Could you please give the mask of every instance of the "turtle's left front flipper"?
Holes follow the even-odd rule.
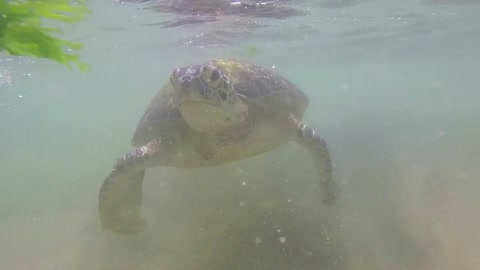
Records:
[[[306,148],[312,155],[314,159],[314,165],[320,178],[321,187],[325,195],[323,202],[328,205],[334,204],[340,195],[340,190],[339,188],[333,179],[331,161],[329,151],[326,143],[324,139],[310,127],[306,125],[301,121],[290,115],[289,124],[295,135],[295,141]]]

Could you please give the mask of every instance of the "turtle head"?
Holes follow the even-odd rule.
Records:
[[[170,80],[174,89],[174,102],[179,109],[184,120],[194,129],[200,131],[206,131],[223,130],[240,124],[245,120],[247,113],[247,109],[246,105],[232,87],[228,76],[223,72],[221,68],[210,64],[205,64],[180,68],[173,71]]]

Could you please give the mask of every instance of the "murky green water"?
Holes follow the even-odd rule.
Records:
[[[233,15],[202,18],[207,22],[180,25],[186,21],[182,15],[139,9],[149,3],[114,3],[110,1],[89,1],[93,14],[86,22],[65,28],[68,37],[86,43],[81,57],[93,67],[93,72],[80,73],[48,61],[0,55],[0,261],[3,269],[272,269],[480,269],[480,217],[478,213],[480,185],[480,98],[478,73],[480,57],[480,6],[473,1],[432,0],[428,1],[295,1],[287,6],[304,11],[306,15],[278,19]],[[129,143],[135,127],[149,101],[167,79],[173,68],[222,56],[231,56],[272,67],[298,85],[311,99],[305,118],[328,142],[334,165],[335,178],[343,190],[341,200],[332,208],[322,206],[313,166],[306,151],[291,143],[264,155],[212,168],[191,170],[156,168],[148,170],[144,187],[143,212],[149,223],[146,233],[138,236],[122,237],[102,230],[97,217],[97,197],[99,188],[115,159],[131,149]]]

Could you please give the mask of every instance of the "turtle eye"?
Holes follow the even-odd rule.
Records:
[[[220,78],[220,74],[218,70],[213,70],[210,76],[210,80],[212,81],[216,81]]]

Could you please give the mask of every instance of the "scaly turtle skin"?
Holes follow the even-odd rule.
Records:
[[[166,84],[153,99],[140,121],[131,142],[136,149],[118,159],[111,172],[104,181],[99,194],[99,212],[102,225],[107,229],[123,234],[135,234],[144,230],[146,224],[140,213],[142,194],[142,184],[146,169],[155,166],[169,166],[183,168],[196,168],[216,165],[246,158],[264,153],[290,141],[296,141],[312,154],[324,194],[324,203],[333,204],[340,192],[332,178],[332,171],[329,153],[326,143],[313,129],[303,124],[301,119],[310,100],[296,86],[285,78],[268,69],[251,63],[229,59],[218,59],[201,64],[175,69]]]

